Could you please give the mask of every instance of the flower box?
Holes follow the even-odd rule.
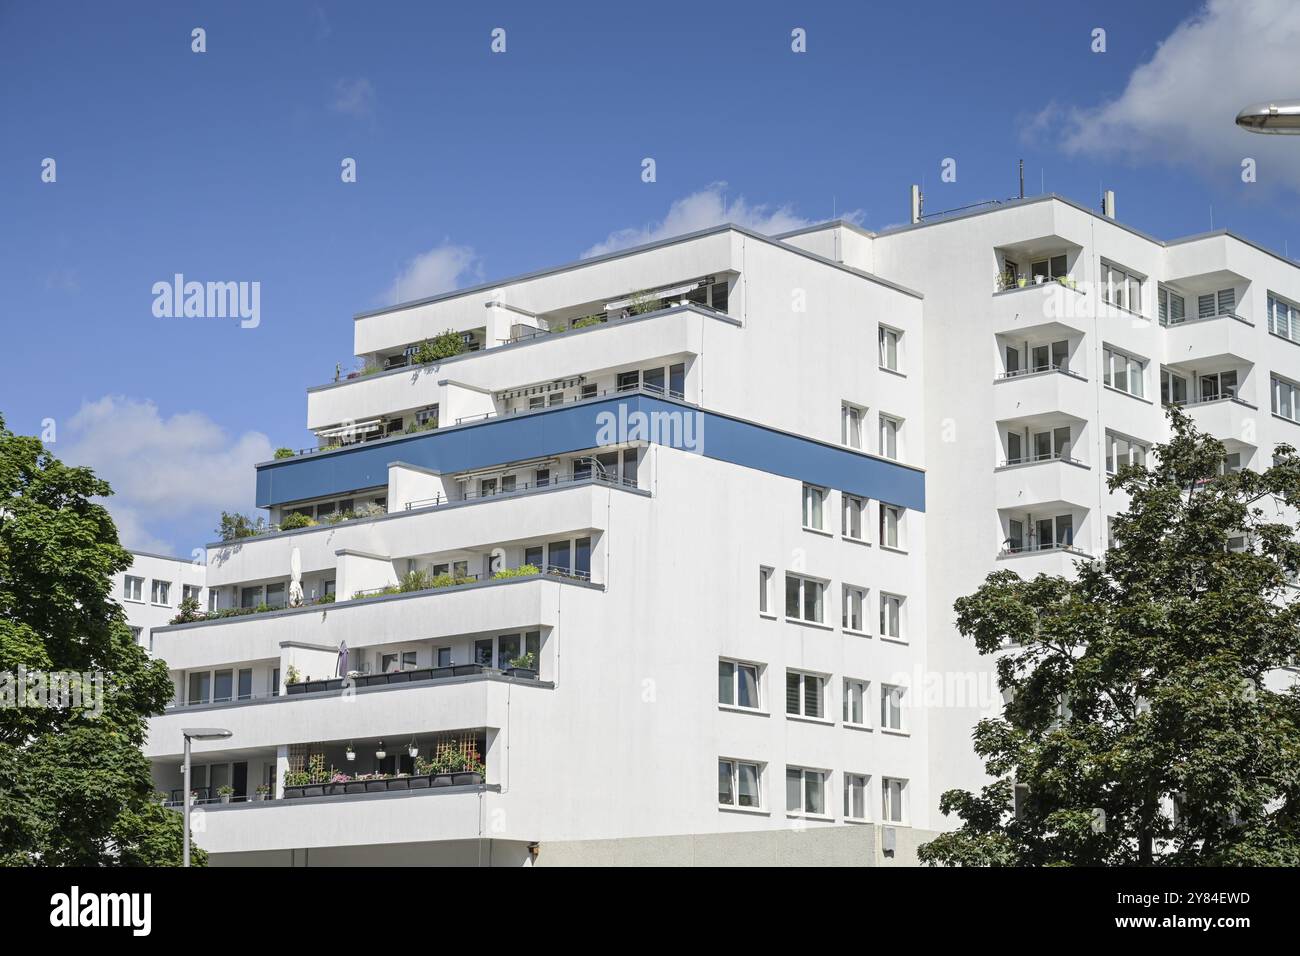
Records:
[[[505,671],[506,675],[514,678],[530,680],[536,680],[538,676],[538,670],[531,668],[520,668],[512,667]]]
[[[307,692],[307,688],[306,684],[299,682],[299,683],[286,684],[286,694],[291,695],[303,694]]]

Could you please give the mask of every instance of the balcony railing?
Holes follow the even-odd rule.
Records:
[[[1257,406],[1242,399],[1235,394],[1225,393],[1208,393],[1195,398],[1162,403],[1166,405],[1173,405],[1179,407],[1192,407],[1221,402],[1231,402],[1252,410],[1257,410]]]
[[[1081,381],[1087,381],[1084,376],[1071,370],[1066,366],[1053,363],[1035,366],[999,373],[995,380],[1000,381],[1053,372],[1063,374]]]
[[[440,507],[461,502],[513,496],[536,490],[581,484],[596,483],[619,487],[638,488],[637,483],[635,479],[599,472],[592,468],[591,472],[574,475],[561,475],[535,482],[518,482],[511,488],[492,491],[466,492],[462,497],[452,497],[440,495],[431,498],[414,500],[406,504],[405,510],[420,510]]]
[[[1090,557],[1088,553],[1076,547],[1072,543],[1061,543],[1051,542],[1043,543],[1032,541],[1027,541],[1020,544],[1005,543],[1000,552],[1000,556],[1016,556],[1034,553],[1061,552],[1086,557]]]
[[[397,774],[387,775],[366,774],[354,776],[340,774],[328,782],[314,784],[287,786],[283,787],[283,800],[291,800],[307,798],[382,793],[415,790],[433,790],[451,787],[471,787],[482,786],[484,782],[483,774],[474,770],[452,773],[424,774]]]
[[[1253,323],[1244,317],[1232,311],[1225,311],[1210,315],[1187,315],[1177,318],[1166,316],[1160,317],[1159,321],[1162,326],[1169,327],[1188,325],[1225,318],[1233,319],[1253,328]]]
[[[1014,459],[1008,458],[1002,462],[999,468],[1008,468],[1053,461],[1058,461],[1078,467],[1087,468],[1087,464],[1083,461],[1069,456],[1056,453],[1043,453],[1045,454],[1023,456]]]
[[[684,400],[684,395],[682,391],[644,383],[639,383],[573,396],[562,401],[533,407],[483,413],[477,415],[458,417],[455,422],[457,425],[540,412],[552,408],[620,394],[642,393],[658,397],[667,397],[678,400]]]

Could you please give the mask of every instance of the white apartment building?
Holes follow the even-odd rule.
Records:
[[[180,800],[181,727],[222,726],[230,740],[195,744],[198,842],[217,864],[914,863],[916,846],[952,823],[937,811],[942,792],[985,782],[969,740],[974,723],[1002,706],[992,668],[954,628],[952,606],[995,569],[1069,574],[1077,556],[1101,554],[1120,500],[1105,489],[1108,471],[1166,437],[1162,402],[1177,402],[1232,450],[1231,468],[1266,465],[1275,443],[1300,439],[1300,275],[1291,263],[1227,232],[1163,243],[1057,196],[1039,196],[874,234],[840,221],[773,238],[730,225],[355,317],[355,352],[367,369],[308,390],[308,424],[320,447],[258,465],[257,492],[273,531],[209,547],[205,581],[213,620],[153,629],[154,653],[166,660],[176,683],[176,706],[153,720],[147,749],[159,789]],[[425,773],[429,756],[472,749],[483,761],[477,772]],[[419,344],[452,329],[468,351],[420,365]]]
[[[910,686],[926,662],[926,511],[921,296],[865,271],[738,227],[724,227],[355,317],[355,351],[368,370],[309,390],[307,419],[320,447],[258,465],[257,494],[272,531],[208,546],[208,620],[153,629],[154,650],[175,678],[175,706],[152,720],[147,747],[158,789],[180,802],[183,727],[223,727],[230,739],[195,743],[196,839],[216,864],[464,863],[514,865],[596,862],[903,864],[939,823],[929,777],[930,725]],[[469,348],[453,358],[419,364],[418,345],[452,329]]]
[[[1022,575],[1070,574],[1078,556],[1100,556],[1109,540],[1109,518],[1127,508],[1126,495],[1109,493],[1105,482],[1118,463],[1144,461],[1152,444],[1169,437],[1163,404],[1180,403],[1198,427],[1225,442],[1229,468],[1267,468],[1276,445],[1300,443],[1300,272],[1289,260],[1226,231],[1162,242],[1056,195],[986,205],[966,213],[874,234],[835,222],[781,238],[924,293],[924,428],[920,434],[927,467],[926,668],[950,683],[942,704],[928,696],[930,793],[979,786],[986,778],[968,743],[976,720],[999,711],[992,668],[953,627],[953,601],[975,590],[990,571],[1006,567]],[[1273,676],[1280,684],[1295,679],[1289,672]],[[985,688],[977,700],[962,688]]]
[[[208,600],[205,583],[206,567],[202,562],[132,550],[132,567],[113,577],[112,594],[125,611],[128,625],[136,642],[149,651],[153,650],[152,633],[155,628],[166,626],[177,613],[184,598],[193,598],[204,608]]]

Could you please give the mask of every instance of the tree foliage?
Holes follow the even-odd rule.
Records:
[[[108,512],[93,499],[111,494],[111,488],[88,469],[64,465],[35,438],[13,435],[0,417],[0,675],[13,693],[19,670],[103,675],[103,710],[7,705],[0,708],[0,863],[8,865],[156,865],[180,863],[182,834],[180,816],[155,802],[149,765],[142,753],[148,715],[161,712],[173,692],[165,663],[151,660],[133,639],[120,606],[111,599],[111,576],[130,565]]]
[[[1155,447],[1152,466],[1124,466],[1109,480],[1110,488],[1129,497],[1129,509],[1114,519],[1114,542],[1101,560],[1080,562],[1074,579],[1041,575],[1027,582],[1008,570],[993,572],[976,592],[956,601],[957,627],[983,654],[996,656],[999,684],[1009,700],[1001,718],[982,720],[974,732],[974,746],[995,781],[978,793],[951,790],[941,798],[941,809],[963,823],[920,849],[924,862],[953,865],[1300,865],[1300,695],[1278,680],[1279,670],[1300,656],[1299,604],[1293,584],[1300,569],[1294,522],[1300,500],[1300,458],[1291,446],[1278,446],[1271,468],[1224,474],[1225,446],[1196,430],[1178,409],[1170,409],[1170,442]]]

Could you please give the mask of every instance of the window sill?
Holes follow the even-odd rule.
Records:
[[[764,816],[770,816],[770,811],[759,807],[745,807],[725,805],[719,804],[717,809],[721,812],[737,813]]]
[[[123,598],[123,603],[129,603],[143,605],[147,603],[142,599]]]
[[[910,737],[910,732],[904,730],[900,730],[880,727],[882,735],[883,734],[900,737]]]
[[[834,627],[824,623],[794,618],[786,617],[785,622],[790,624],[828,631],[833,631]]]
[[[841,629],[845,635],[851,636],[855,636],[869,639],[873,636],[868,632],[845,627]]]
[[[826,718],[810,717],[802,715],[792,714],[786,713],[787,720],[824,726],[834,726],[834,721]]]
[[[879,364],[878,369],[879,370],[901,378],[906,379],[907,375],[899,370],[890,368]]]
[[[846,817],[842,818],[845,824],[862,825],[868,825],[872,822],[867,818]]]
[[[1294,425],[1300,425],[1300,420],[1292,419],[1274,412],[1272,413],[1272,417],[1282,420]]]
[[[779,616],[771,613],[760,611],[758,615],[762,618],[770,620],[779,620]]]
[[[1136,395],[1132,393],[1103,383],[1103,388],[1107,391],[1125,396],[1133,400],[1152,406],[1154,402],[1141,396]]]
[[[822,529],[804,525],[802,528],[803,531],[831,538],[835,537],[832,532]]]
[[[841,539],[845,542],[865,547],[871,547],[871,542],[864,538],[857,538],[846,535],[841,535]]]
[[[719,703],[718,706],[719,711],[765,717],[769,717],[770,713],[760,709]]]
[[[792,818],[803,819],[815,821],[834,822],[834,817],[829,815],[821,814],[806,813],[799,811],[786,811],[786,818]]]
[[[151,606],[155,607],[164,608],[170,608],[172,605],[161,603],[151,602]]]
[[[909,553],[906,549],[882,544],[878,547],[883,551],[894,553],[902,555],[906,555]]]
[[[849,722],[843,722],[842,726],[847,729],[863,732],[874,732],[874,728],[872,726],[864,724],[857,724]]]
[[[903,646],[907,646],[910,642],[906,639],[899,637],[895,637],[881,634],[880,637],[880,641]]]

